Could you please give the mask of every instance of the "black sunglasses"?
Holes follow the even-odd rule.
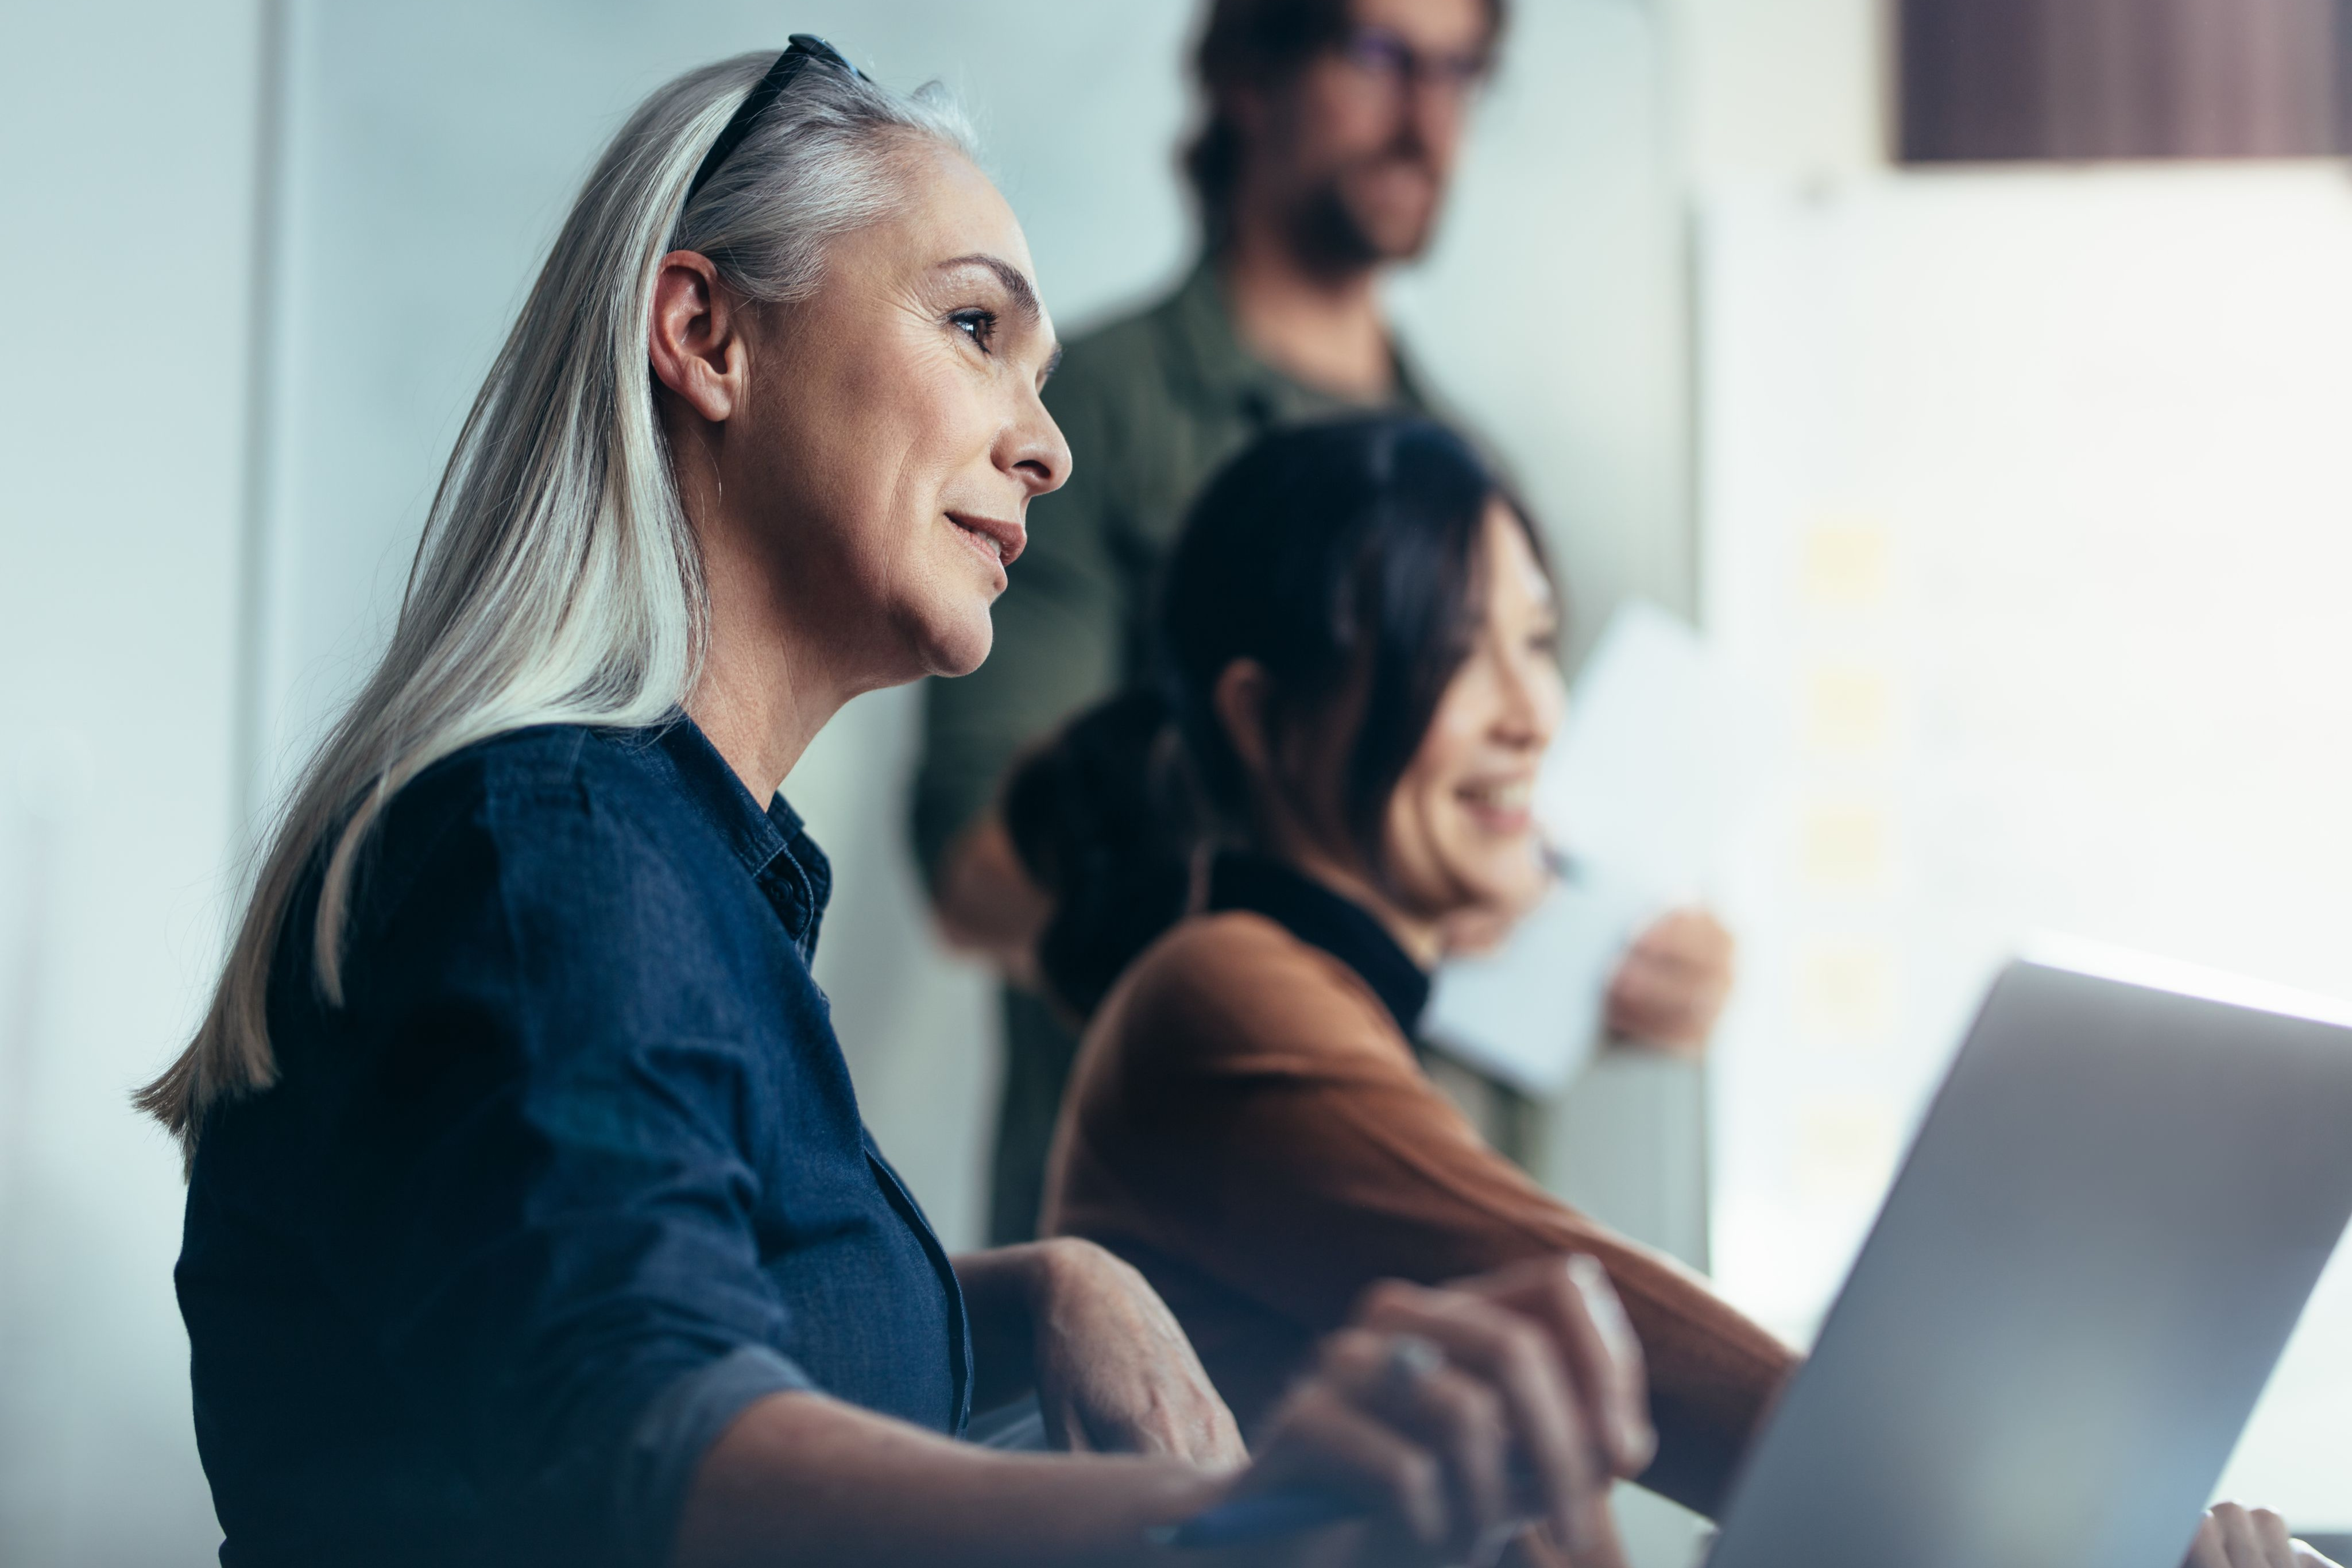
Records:
[[[685,201],[688,204],[753,130],[757,121],[812,61],[839,68],[860,80],[864,74],[821,37],[794,33],[785,49],[740,104],[706,154],[687,191]]]

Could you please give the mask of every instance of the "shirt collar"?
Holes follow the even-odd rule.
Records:
[[[1169,319],[1202,395],[1234,402],[1259,426],[1295,423],[1366,407],[1383,407],[1417,413],[1433,412],[1419,371],[1391,336],[1394,389],[1390,398],[1381,404],[1360,404],[1303,383],[1258,358],[1240,340],[1213,256],[1202,256],[1169,301]]]
[[[1243,852],[1226,852],[1217,856],[1211,872],[1208,903],[1210,911],[1247,910],[1270,917],[1300,940],[1326,951],[1349,967],[1374,991],[1408,1040],[1413,1040],[1432,988],[1429,976],[1409,956],[1375,916],[1360,905],[1275,859]]]
[[[764,810],[698,727],[683,714],[650,734],[649,755],[659,759],[699,817],[717,833],[771,901],[804,962],[812,962],[832,885],[830,862],[780,792],[773,794]]]

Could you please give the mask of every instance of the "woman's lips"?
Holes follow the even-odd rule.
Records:
[[[1010,565],[1025,549],[1026,530],[1021,522],[998,519],[980,515],[950,510],[945,514],[950,523],[971,538],[979,547],[987,551],[1002,565]]]

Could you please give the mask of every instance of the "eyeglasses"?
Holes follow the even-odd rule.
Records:
[[[757,120],[783,93],[812,61],[840,68],[856,79],[865,79],[861,72],[824,39],[811,34],[790,35],[788,47],[740,104],[709,149],[688,188],[685,200],[688,204],[755,128]]]
[[[1402,95],[1426,82],[1458,100],[1475,96],[1490,77],[1494,59],[1490,50],[1440,54],[1419,51],[1399,33],[1385,27],[1361,26],[1351,29],[1339,46],[1340,57],[1366,77],[1375,79]]]

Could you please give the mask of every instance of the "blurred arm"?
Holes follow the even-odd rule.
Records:
[[[1647,1355],[1661,1450],[1643,1484],[1704,1513],[1720,1507],[1732,1467],[1798,1355],[1715,1293],[1706,1279],[1559,1202],[1491,1149],[1417,1067],[1383,1009],[1333,961],[1247,929],[1209,927],[1135,978],[1110,1032],[1117,1075],[1088,1090],[1069,1129],[1071,1180],[1088,1166],[1109,1175],[1057,1209],[1063,1228],[1087,1235],[1101,1225],[1187,1262],[1311,1332],[1327,1331],[1370,1283],[1388,1276],[1434,1284],[1558,1253],[1588,1252],[1605,1265]]]
[[[751,1405],[707,1451],[688,1494],[671,1561],[675,1568],[782,1568],[793,1565],[929,1568],[945,1563],[1023,1568],[1142,1563],[1164,1560],[1142,1542],[1147,1527],[1176,1521],[1210,1504],[1229,1483],[1223,1478],[1170,1459],[1002,1453],[960,1443],[813,1393],[784,1393]]]
[[[983,956],[1016,984],[1036,988],[1034,947],[1052,914],[1052,900],[1027,874],[998,815],[992,807],[954,840],[941,854],[931,882],[933,912],[943,937],[952,947]]]

